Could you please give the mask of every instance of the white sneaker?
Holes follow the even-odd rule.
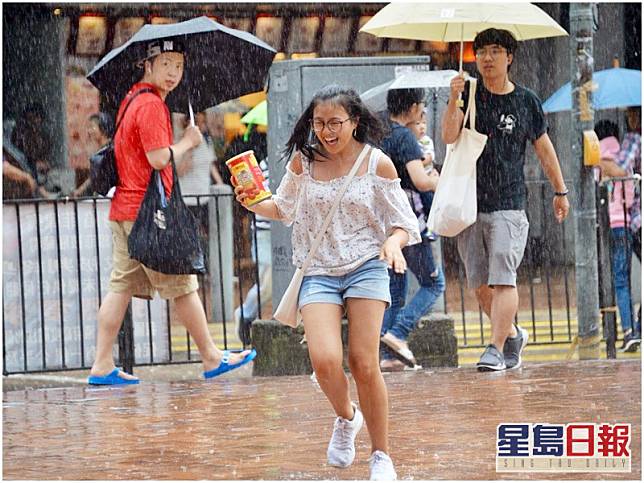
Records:
[[[379,450],[373,452],[369,459],[370,469],[370,481],[393,481],[398,479],[391,458],[385,453]]]
[[[354,410],[354,416],[352,420],[348,420],[338,416],[334,424],[334,430],[327,451],[327,461],[329,465],[342,468],[345,468],[351,465],[355,457],[355,438],[362,427],[364,422],[364,418],[362,414],[354,403],[352,403]]]

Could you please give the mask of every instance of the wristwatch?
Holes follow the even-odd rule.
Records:
[[[569,192],[566,188],[566,190],[562,192],[554,192],[554,196],[567,196]]]

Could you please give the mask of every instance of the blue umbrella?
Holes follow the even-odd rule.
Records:
[[[87,77],[111,102],[118,103],[124,97],[131,85],[141,77],[142,73],[136,62],[145,57],[147,44],[152,40],[163,39],[177,39],[183,44],[186,57],[184,77],[179,86],[169,94],[166,102],[173,112],[187,112],[189,100],[196,111],[200,111],[236,97],[263,89],[276,51],[266,43],[249,33],[227,27],[203,16],[175,24],[145,25],[124,44],[109,53],[99,61]]]
[[[612,68],[593,73],[593,81],[597,86],[597,90],[592,91],[593,109],[597,110],[635,106],[641,106],[641,70],[618,68]],[[544,112],[557,112],[571,110],[571,83],[569,82],[560,88],[548,99],[543,104]]]

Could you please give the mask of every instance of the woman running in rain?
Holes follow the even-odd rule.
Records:
[[[400,184],[394,165],[386,155],[373,146],[383,135],[381,122],[367,108],[354,90],[335,86],[329,86],[316,93],[297,123],[284,151],[291,160],[274,197],[247,208],[255,213],[293,226],[292,240],[294,265],[301,266],[343,182],[366,145],[369,149],[347,190],[317,252],[305,274],[299,295],[298,306],[301,310],[311,361],[320,386],[337,415],[327,455],[329,465],[344,468],[352,464],[355,456],[355,438],[365,421],[371,438],[370,480],[394,480],[396,475],[392,461],[388,454],[388,394],[379,366],[379,340],[384,311],[390,303],[388,267],[401,274],[407,269],[401,247],[420,242],[418,224]],[[341,321],[346,312],[349,324],[348,359],[350,369],[356,383],[361,410],[350,400],[349,380],[342,369],[343,349],[341,337]],[[237,185],[235,192],[239,203],[254,194]]]

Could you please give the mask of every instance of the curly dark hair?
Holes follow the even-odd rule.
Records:
[[[294,151],[301,151],[308,159],[313,159],[315,155],[326,156],[316,147],[317,139],[311,127],[311,123],[315,107],[324,102],[332,102],[344,108],[350,117],[358,122],[353,136],[359,142],[377,145],[384,135],[384,128],[380,120],[364,103],[354,89],[337,85],[329,85],[316,92],[307,107],[297,121],[290,137],[283,152],[283,158],[290,158]]]

